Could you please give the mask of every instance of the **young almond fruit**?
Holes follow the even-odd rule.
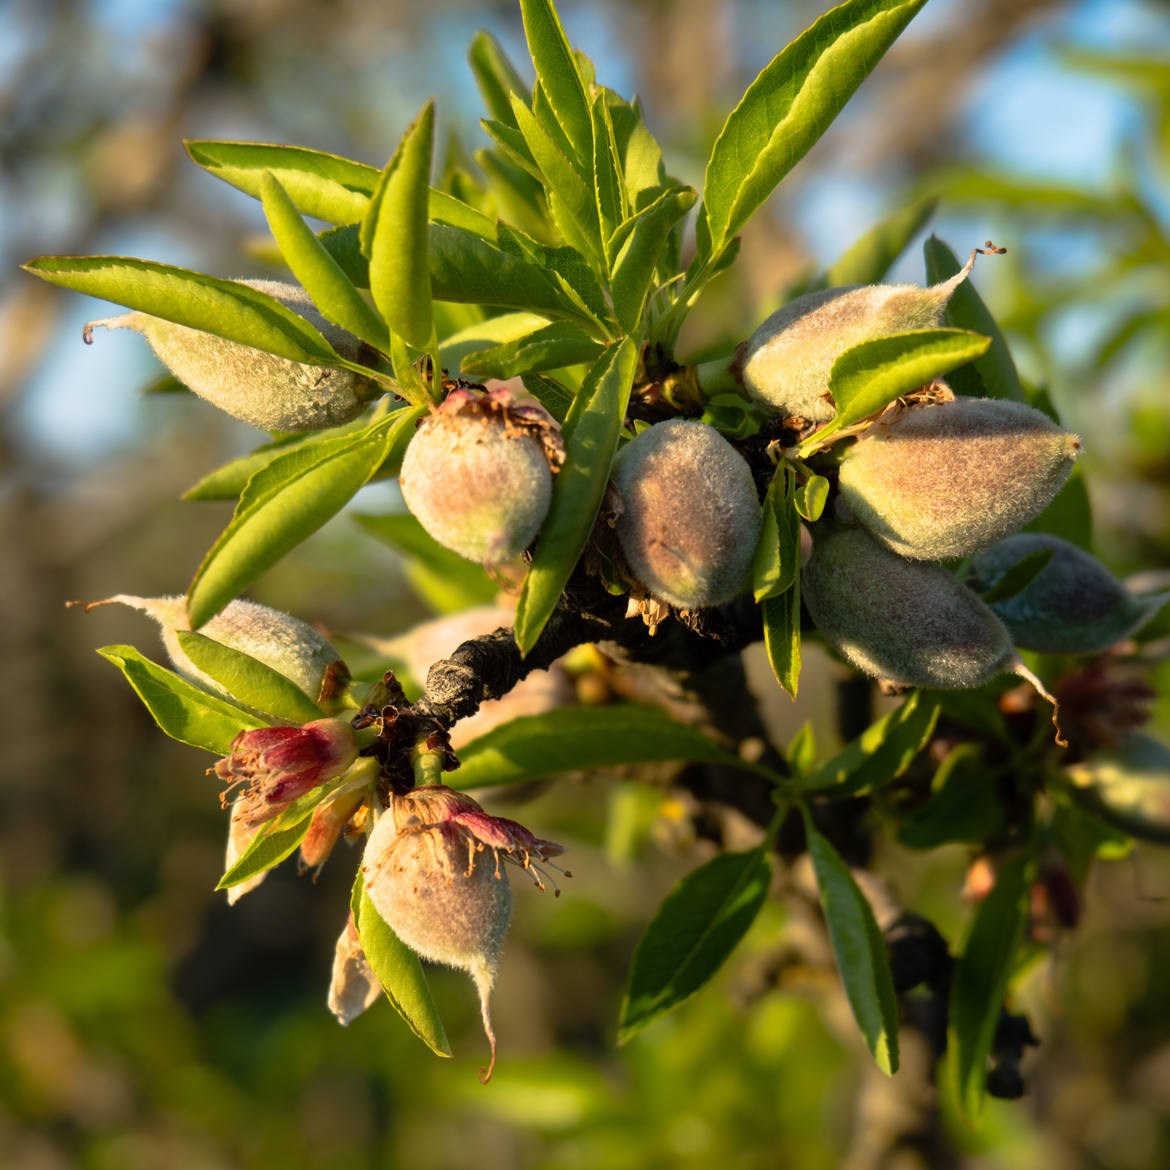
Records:
[[[408,508],[436,542],[470,560],[494,566],[518,557],[536,537],[551,501],[552,475],[565,459],[557,422],[537,403],[515,403],[509,390],[496,390],[483,396],[456,390],[441,406],[421,422],[405,453],[399,482]]]
[[[234,417],[265,430],[287,432],[314,430],[341,424],[357,417],[380,391],[370,380],[351,370],[302,363],[141,312],[132,312],[87,324],[84,335],[89,341],[94,325],[110,329],[129,328],[145,336],[160,361],[190,390]],[[324,319],[299,285],[263,280],[244,279],[238,282],[273,297],[314,325],[343,359],[360,361],[364,347],[359,339]]]
[[[219,643],[253,657],[289,679],[314,700],[328,706],[344,690],[350,676],[335,647],[308,624],[285,613],[250,601],[235,599],[197,631]],[[178,673],[208,690],[227,696],[228,690],[196,666],[182,650],[177,634],[191,629],[184,596],[149,598],[120,594],[86,606],[87,610],[105,604],[118,603],[143,611],[158,623],[167,654]]]
[[[621,449],[613,465],[612,480],[621,502],[614,526],[622,551],[635,578],[655,597],[685,610],[723,604],[747,589],[754,552],[762,521],[762,509],[749,465],[717,430],[699,421],[672,419],[645,429]]]
[[[900,686],[947,689],[977,687],[1002,672],[1015,670],[1017,660],[1008,630],[987,605],[952,574],[938,565],[909,561],[887,550],[860,528],[817,526],[812,555],[802,572],[802,595],[812,618],[827,641],[847,662],[868,675]]]
[[[860,343],[893,333],[934,328],[942,325],[947,304],[954,290],[969,276],[975,257],[974,251],[966,266],[947,281],[925,288],[913,285],[849,286],[820,290],[800,296],[768,317],[750,337],[733,367],[748,394],[786,418],[798,418],[809,424],[829,421],[837,412],[828,389],[833,365],[844,351]]]
[[[1092,654],[1102,652],[1136,632],[1170,600],[1170,591],[1141,597],[1133,595],[1095,557],[1069,542],[1048,534],[1020,533],[995,544],[975,558],[973,566],[981,591],[993,587],[1012,567],[1031,554],[1050,550],[1052,558],[1018,594],[990,604],[1021,647],[1050,654]]]
[[[477,989],[485,1032],[491,1046],[491,1063],[480,1075],[486,1083],[494,1068],[496,1048],[489,1003],[512,902],[504,860],[524,868],[542,890],[541,865],[562,852],[561,846],[538,839],[516,822],[486,814],[472,797],[441,785],[427,785],[400,796],[391,794],[388,805],[370,834],[362,863],[366,891],[375,909],[400,940],[423,958],[469,972]]]
[[[840,493],[854,519],[861,522],[878,541],[905,558],[928,560],[960,557],[982,550],[1024,525],[1046,507],[1066,479],[1081,448],[1080,439],[1059,427],[1044,413],[1015,401],[959,397],[947,402],[910,408],[889,421],[874,423],[844,454],[839,473]]]

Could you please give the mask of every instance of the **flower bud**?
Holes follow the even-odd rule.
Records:
[[[299,726],[272,726],[243,731],[232,741],[230,753],[215,764],[214,772],[230,788],[241,784],[247,786],[234,799],[233,822],[238,818],[246,828],[255,828],[275,816],[298,797],[347,771],[357,758],[358,746],[356,735],[350,724],[338,719],[321,719]]]
[[[344,1027],[366,1010],[381,996],[381,986],[361,946],[351,911],[346,925],[337,941],[327,1004],[330,1010]]]
[[[803,596],[811,616],[828,643],[859,671],[900,686],[951,689],[976,687],[1017,665],[1009,632],[985,603],[948,571],[934,564],[908,561],[887,550],[859,528],[838,527],[816,532],[812,555],[802,573]]]
[[[350,674],[332,644],[309,625],[285,613],[253,602],[235,599],[199,629],[200,633],[215,641],[254,658],[288,678],[313,699],[329,705],[344,689]],[[184,596],[148,598],[119,594],[86,607],[117,603],[141,610],[158,622],[167,654],[178,673],[212,692],[228,695],[227,689],[196,666],[181,649],[177,634],[191,629]]]
[[[1078,797],[1104,820],[1141,840],[1170,844],[1170,748],[1143,733],[1131,732],[1116,749],[1092,757],[1066,770]]]
[[[964,556],[985,548],[1021,527],[1043,510],[1063,484],[1081,447],[1079,439],[1056,425],[1047,415],[1015,401],[957,398],[952,401],[909,409],[889,422],[876,422],[847,451],[840,466],[839,490],[852,515],[879,541],[903,557],[928,561]]]
[[[611,475],[622,505],[614,526],[625,558],[636,579],[654,596],[684,610],[723,604],[746,589],[763,514],[750,467],[718,430],[697,421],[672,419],[645,429],[619,452]]]
[[[503,390],[477,397],[465,392],[453,394],[433,413],[421,422],[403,458],[400,482],[406,506],[437,542],[466,558],[489,566],[517,558],[536,536],[550,505],[553,470],[559,467],[564,456],[557,423],[539,405],[512,405],[510,392]]]
[[[405,944],[424,958],[469,972],[479,993],[485,1032],[491,1046],[491,1062],[480,1078],[488,1080],[494,1066],[496,1045],[490,1017],[489,1001],[511,906],[510,886],[501,859],[525,868],[543,890],[540,864],[563,851],[560,846],[538,839],[514,821],[487,815],[472,797],[440,785],[421,787],[402,796],[391,795],[389,805],[369,836],[363,862],[367,894],[380,916]]]
[[[1051,549],[1052,558],[1017,595],[990,604],[1009,629],[1016,644],[1031,650],[1057,654],[1089,654],[1101,652],[1134,633],[1170,600],[1170,592],[1135,598],[1096,558],[1073,544],[1048,534],[1017,533],[976,556],[973,566],[981,589],[989,589],[1026,556]]]
[[[160,361],[190,390],[232,416],[268,431],[308,431],[338,425],[356,417],[379,391],[370,380],[351,370],[302,363],[135,310],[117,317],[88,323],[84,334],[88,341],[96,324],[110,329],[129,328],[145,336]],[[247,279],[238,282],[275,298],[314,325],[343,359],[359,361],[363,347],[359,339],[324,319],[301,286],[281,282]]]
[[[758,327],[744,347],[739,370],[741,381],[750,396],[776,410],[783,417],[797,417],[808,423],[828,422],[837,412],[829,391],[831,368],[844,351],[863,342],[894,333],[939,327],[942,323],[948,302],[955,288],[970,274],[974,253],[966,266],[947,281],[927,288],[911,285],[850,286],[816,291],[803,295],[777,310]]]

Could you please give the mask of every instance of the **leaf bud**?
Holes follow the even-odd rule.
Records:
[[[803,596],[811,616],[828,643],[851,665],[870,676],[901,686],[947,689],[977,687],[1004,671],[1014,671],[1017,662],[1008,630],[985,603],[952,574],[936,564],[908,561],[875,542],[862,528],[818,526],[811,556],[802,573]]]
[[[88,341],[96,324],[110,329],[129,328],[144,336],[161,362],[190,390],[234,417],[265,430],[288,432],[316,430],[341,424],[357,417],[380,391],[368,378],[346,369],[303,363],[138,311],[87,324],[84,335]],[[275,298],[315,326],[343,359],[359,361],[364,350],[361,340],[324,319],[299,285],[265,280],[243,279],[238,282]]]
[[[1157,740],[1138,732],[1131,732],[1117,748],[1094,756],[1067,769],[1074,792],[1083,803],[1107,822],[1141,840],[1170,844],[1170,749]]]
[[[611,476],[621,502],[614,525],[621,549],[635,578],[655,597],[683,609],[697,609],[727,602],[747,588],[753,556],[762,521],[762,510],[750,466],[718,431],[700,422],[673,418],[642,431],[618,453]]]
[[[935,328],[943,323],[946,306],[955,288],[970,274],[974,259],[974,252],[966,266],[947,281],[925,288],[913,285],[846,286],[815,291],[800,296],[768,317],[747,341],[737,363],[740,380],[750,396],[776,410],[782,417],[803,419],[806,423],[828,422],[837,412],[829,391],[831,369],[839,356],[854,345],[894,333]]]
[[[343,691],[350,674],[332,644],[308,624],[288,614],[251,601],[235,599],[202,626],[198,632],[213,640],[254,658],[291,680],[314,700],[328,705]],[[191,629],[184,596],[146,598],[121,594],[88,605],[87,609],[116,602],[145,612],[159,624],[164,646],[175,669],[186,678],[215,693],[229,695],[225,687],[197,667],[182,649],[177,634]]]
[[[511,906],[510,886],[503,860],[525,868],[542,890],[542,865],[562,851],[558,845],[538,839],[516,822],[486,814],[472,797],[438,784],[389,797],[389,804],[370,834],[363,859],[366,892],[378,913],[400,939],[423,958],[469,972],[478,991],[485,1032],[491,1046],[491,1063],[480,1075],[485,1082],[494,1068],[496,1048],[489,1002]]]
[[[970,555],[1020,528],[1045,508],[1067,478],[1081,445],[1078,438],[1060,428],[1044,413],[1014,401],[960,397],[947,402],[910,408],[887,422],[875,422],[847,451],[840,466],[839,489],[850,513],[890,550],[910,559],[935,560]]]
[[[516,559],[535,538],[550,506],[553,473],[564,459],[558,424],[538,404],[513,404],[509,390],[499,390],[480,396],[458,391],[421,422],[406,451],[399,481],[407,507],[436,542],[466,558],[489,566]]]
[[[995,544],[975,558],[973,565],[980,589],[991,589],[1012,567],[1029,555],[1050,550],[1052,554],[1047,564],[1016,595],[989,603],[1007,626],[1017,644],[1027,649],[1056,654],[1091,654],[1101,652],[1133,634],[1170,600],[1170,591],[1141,597],[1131,594],[1100,561],[1076,545],[1047,533],[1019,533]]]

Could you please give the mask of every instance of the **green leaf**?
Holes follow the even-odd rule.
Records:
[[[540,715],[519,717],[486,732],[458,751],[461,765],[447,780],[461,788],[479,788],[514,783],[569,772],[661,761],[699,761],[755,772],[780,784],[782,778],[764,766],[750,763],[722,748],[697,729],[672,719],[657,707],[627,704],[603,707],[579,706],[558,708]]]
[[[372,310],[310,227],[304,222],[289,196],[271,172],[265,172],[261,178],[260,195],[268,222],[282,254],[293,274],[326,319],[355,335],[383,353],[388,352],[389,340],[386,326]]]
[[[897,709],[876,721],[832,759],[801,778],[801,790],[808,792],[824,792],[836,799],[866,793],[900,776],[931,737],[939,715],[939,698],[934,693],[915,690],[911,692]]]
[[[761,603],[765,648],[769,663],[778,682],[792,698],[796,698],[801,666],[800,580],[798,574],[786,592],[768,597]]]
[[[517,94],[526,102],[530,102],[530,93],[496,39],[488,32],[480,31],[472,43],[469,53],[469,61],[486,109],[491,117],[503,123],[514,126],[510,95]]]
[[[431,99],[407,131],[382,176],[361,231],[363,250],[369,257],[370,289],[375,305],[391,331],[415,348],[423,351],[432,345],[435,331],[432,307],[428,241],[430,175],[434,128],[434,103]]]
[[[781,463],[773,476],[764,503],[762,528],[753,563],[753,594],[757,602],[786,593],[793,585],[799,570],[800,520],[795,505],[796,479],[795,469],[789,463]]]
[[[885,942],[868,901],[858,886],[848,867],[827,839],[814,826],[806,809],[804,816],[809,853],[816,876],[823,911],[837,965],[854,1015],[866,1044],[881,1070],[891,1076],[898,1069],[898,1010]]]
[[[417,955],[400,940],[380,916],[364,890],[364,874],[359,870],[353,889],[351,905],[360,944],[378,980],[392,1005],[416,1036],[436,1055],[448,1057],[452,1055],[446,1033]]]
[[[520,255],[495,245],[469,232],[446,225],[432,225],[430,232],[430,272],[434,296],[439,300],[501,306],[530,311],[552,317],[584,320],[593,325],[592,315],[582,311],[575,299],[567,295],[557,275]]]
[[[544,325],[523,337],[467,354],[462,363],[463,372],[475,377],[504,379],[533,372],[558,369],[595,360],[601,348],[598,341],[570,322],[558,322]]]
[[[1055,549],[1050,548],[1036,550],[1028,554],[1002,574],[995,584],[980,594],[982,600],[988,604],[1009,600],[1023,591],[1047,565],[1053,557]]]
[[[287,677],[251,656],[193,631],[175,631],[180,647],[194,665],[224,687],[237,701],[251,708],[292,724],[302,724],[323,718],[325,713],[315,702]]]
[[[216,886],[216,890],[224,890],[248,880],[276,866],[298,849],[308,832],[312,820],[311,813],[302,817],[292,824],[279,828],[274,820],[263,826],[241,854],[222,876]]]
[[[804,484],[797,489],[794,497],[795,509],[802,518],[810,522],[814,522],[820,519],[826,505],[830,488],[829,481],[824,477],[815,474]]]
[[[829,436],[878,412],[897,398],[911,392],[985,352],[990,343],[987,337],[956,329],[928,329],[893,334],[854,345],[839,356],[832,367],[829,387],[837,406],[837,414],[833,420],[807,438],[800,448],[802,453],[813,451]]]
[[[519,0],[527,41],[539,86],[557,123],[576,155],[575,163],[583,169],[592,163],[592,123],[589,102],[576,59],[551,0]]]
[[[524,380],[525,388],[534,395],[563,428],[574,399],[573,392],[559,381],[539,373],[534,373],[526,376]]]
[[[618,320],[629,333],[638,328],[647,298],[655,282],[656,267],[671,231],[695,203],[696,195],[692,188],[677,188],[663,194],[659,198],[619,226],[614,236],[614,256],[610,286]]]
[[[991,397],[1026,402],[1027,398],[1003,334],[982,300],[969,277],[954,290],[946,308],[946,321],[953,327],[970,330],[990,338],[990,345],[986,352],[972,361],[970,368],[959,368],[951,373],[951,384],[956,393],[974,397]],[[962,269],[958,259],[944,242],[932,235],[924,244],[927,277],[931,284],[947,280]]]
[[[815,735],[811,721],[806,720],[790,741],[785,756],[794,776],[802,776],[814,766],[816,755]]]
[[[930,799],[906,818],[898,832],[898,840],[914,849],[932,849],[944,844],[959,842],[981,844],[993,838],[1004,828],[1004,811],[998,795],[998,773],[984,761],[981,744],[961,743],[950,751],[938,768],[933,779]]]
[[[228,141],[193,140],[185,143],[187,151],[194,162],[230,185],[260,199],[262,175],[270,171],[302,214],[340,225],[359,223],[364,216],[379,179],[378,169],[334,155],[301,147]]]
[[[617,154],[621,164],[627,202],[632,210],[637,211],[647,207],[659,197],[666,183],[666,176],[661,147],[643,121],[639,110],[611,91],[605,90]]]
[[[808,152],[926,0],[848,0],[827,13],[788,46],[761,72],[728,118],[716,142],[706,169],[703,217],[712,255],[717,254],[763,203],[783,177]]]
[[[602,243],[608,241],[616,226],[628,217],[629,211],[609,109],[609,103],[605,91],[598,89],[594,94],[591,105],[591,114],[593,125],[593,154],[592,177]],[[609,255],[608,244],[604,250]]]
[[[237,281],[225,280],[173,266],[118,256],[42,257],[23,267],[48,282],[115,303],[299,362],[322,365],[344,364],[315,326],[272,297]]]
[[[111,645],[99,649],[98,653],[119,668],[163,731],[176,740],[221,756],[228,754],[231,743],[241,731],[267,726],[263,720],[229,700],[212,694],[146,658],[134,648],[126,645]]]
[[[885,218],[859,239],[829,268],[824,280],[824,287],[836,287],[875,284],[882,280],[913,238],[931,217],[937,205],[937,198],[933,197],[913,203]]]
[[[455,612],[474,606],[491,604],[497,596],[498,588],[480,566],[439,545],[411,514],[403,513],[378,516],[360,514],[353,516],[357,523],[370,534],[394,548],[406,556],[406,576],[422,598],[442,613]]]
[[[428,214],[432,223],[439,223],[464,229],[494,243],[497,238],[496,219],[443,191],[431,187],[428,198]]]
[[[364,430],[369,424],[367,419],[359,418],[338,426],[315,431],[295,433],[257,447],[253,452],[235,459],[207,474],[181,495],[184,500],[226,500],[238,498],[251,476],[288,451],[329,441],[342,435]]]
[[[356,434],[283,453],[252,478],[242,494],[233,518],[200,565],[188,593],[188,611],[194,629],[205,623],[267,569],[339,511],[380,466],[402,431],[413,426],[422,408],[400,410]]]
[[[565,242],[584,255],[601,256],[601,235],[595,196],[570,159],[566,157],[535,116],[519,98],[513,97],[514,116],[526,143],[544,179],[545,191],[553,221]]]
[[[683,878],[663,902],[635,950],[620,1013],[618,1041],[622,1045],[663,1014],[679,1006],[702,987],[715,975],[755,920],[766,899],[773,872],[764,845],[744,853],[721,853]]]
[[[554,480],[552,497],[518,601],[515,631],[518,646],[525,655],[535,644],[557,602],[585,546],[600,507],[629,398],[638,348],[633,339],[628,338],[607,348],[594,363],[579,392],[565,430],[566,461]]]
[[[549,324],[548,319],[537,314],[522,312],[504,314],[473,322],[442,340],[440,348],[440,359],[445,369],[452,370],[461,370],[464,357],[508,342],[517,342]]]
[[[1027,855],[1019,854],[1004,862],[997,875],[994,888],[980,904],[952,978],[949,1008],[947,1063],[948,1078],[960,1109],[969,1120],[978,1120],[985,1099],[987,1063],[1016,951],[1021,941],[1027,917],[1032,861]]]

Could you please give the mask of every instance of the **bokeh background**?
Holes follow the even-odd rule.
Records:
[[[128,640],[153,653],[158,641],[142,616],[117,609],[65,610],[67,599],[180,592],[231,509],[177,498],[203,473],[265,438],[184,394],[144,394],[161,372],[139,338],[119,332],[82,346],[81,324],[114,308],[44,286],[16,267],[37,254],[135,254],[229,276],[263,274],[252,250],[265,231],[260,207],[188,162],[181,138],[228,138],[310,145],[381,166],[428,95],[465,151],[485,144],[465,50],[479,27],[492,31],[519,65],[525,58],[518,11],[510,4],[430,0],[9,0],[0,6],[0,735],[0,1165],[7,1170],[347,1170],[351,1167],[937,1167],[1145,1170],[1170,1163],[1170,864],[1152,847],[1092,873],[1078,931],[1058,936],[1017,993],[1043,1043],[1025,1062],[1029,1096],[993,1106],[980,1133],[942,1116],[930,1151],[888,1147],[897,1111],[933,1109],[924,1077],[876,1088],[832,984],[814,973],[769,991],[758,970],[789,921],[770,908],[713,989],[617,1051],[613,1036],[623,973],[641,929],[672,882],[702,856],[663,828],[662,809],[618,777],[575,777],[523,810],[539,834],[569,841],[576,875],[559,902],[520,890],[496,1005],[502,1060],[490,1089],[475,1080],[484,1046],[467,980],[439,972],[433,982],[457,1052],[453,1062],[430,1057],[383,1003],[344,1031],[324,1009],[325,987],[356,858],[342,849],[314,885],[285,866],[231,911],[215,893],[225,830],[204,756],[165,739],[93,647]],[[1006,329],[1025,377],[1047,386],[1069,425],[1084,435],[1098,550],[1120,573],[1170,568],[1170,5],[1156,0],[932,0],[845,113],[746,233],[736,277],[710,292],[688,344],[745,337],[793,285],[906,200],[942,196],[931,226],[961,254],[989,237],[1010,250],[976,269],[977,284]],[[641,96],[673,173],[696,186],[721,121],[760,67],[829,5],[822,0],[562,0],[562,21],[610,87]],[[395,634],[427,615],[394,558],[343,515],[257,584],[252,596],[335,630]],[[958,899],[967,854],[945,848],[928,860],[887,848],[901,898],[957,938],[968,911]],[[833,747],[829,665],[814,657],[799,703],[768,702],[779,735],[811,719],[825,752]],[[1154,730],[1170,732],[1170,672],[1161,666]],[[396,507],[393,486],[371,486],[357,510]],[[898,264],[899,279],[924,279],[917,245]]]

